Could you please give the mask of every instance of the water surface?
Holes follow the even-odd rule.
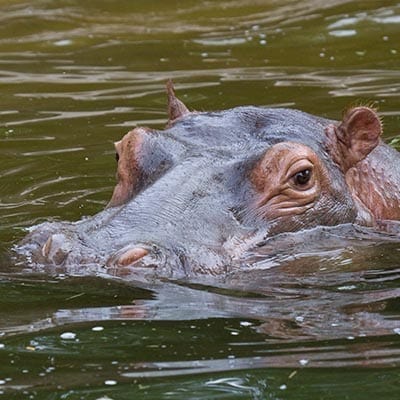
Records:
[[[366,394],[392,400],[400,395],[399,245],[394,234],[383,238],[367,231],[309,232],[300,241],[289,236],[270,243],[269,252],[251,255],[256,268],[234,271],[227,277],[186,282],[158,282],[148,285],[108,276],[67,275],[59,272],[29,273],[8,260],[8,251],[25,233],[25,228],[48,219],[73,220],[99,212],[109,201],[115,181],[114,142],[135,125],[163,128],[166,121],[165,80],[173,78],[179,95],[192,110],[217,110],[246,104],[291,107],[338,120],[344,108],[356,103],[375,105],[384,119],[386,141],[399,134],[400,96],[400,6],[397,1],[293,0],[217,1],[111,1],[39,0],[32,2],[0,0],[0,287],[0,396],[9,399],[215,399],[364,399]],[[329,240],[318,246],[320,235]]]

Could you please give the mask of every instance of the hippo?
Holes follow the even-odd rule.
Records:
[[[192,276],[198,274],[216,275],[225,273],[229,265],[240,265],[248,251],[261,245],[266,239],[287,232],[297,232],[321,226],[331,227],[343,224],[376,227],[386,221],[400,220],[400,154],[381,140],[382,123],[375,109],[365,106],[353,107],[345,111],[341,121],[334,121],[293,109],[244,106],[216,112],[192,112],[176,96],[172,82],[167,82],[168,109],[168,123],[164,130],[136,127],[115,144],[117,167],[117,182],[108,205],[96,215],[74,222],[45,222],[31,229],[30,233],[16,246],[17,253],[33,266],[88,268],[98,265],[106,271],[151,271],[161,276]]]

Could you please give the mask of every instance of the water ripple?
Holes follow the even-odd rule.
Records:
[[[398,388],[400,318],[398,313],[400,297],[399,239],[395,230],[384,238],[371,231],[355,232],[350,229],[347,234],[303,236],[292,248],[289,238],[281,237],[248,254],[248,264],[229,266],[231,272],[220,279],[203,277],[190,281],[151,282],[138,294],[141,285],[134,276],[112,277],[101,265],[79,266],[27,270],[25,265],[10,263],[7,250],[22,235],[24,227],[52,218],[73,220],[104,206],[112,188],[115,165],[111,163],[112,142],[122,136],[124,128],[140,124],[165,124],[165,82],[172,77],[179,95],[191,109],[210,110],[250,104],[296,107],[335,119],[349,102],[378,102],[386,123],[398,124],[400,85],[398,34],[400,7],[394,0],[382,3],[344,0],[267,1],[225,0],[214,2],[92,2],[39,0],[31,3],[23,0],[0,2],[0,83],[2,90],[0,137],[2,161],[0,215],[1,302],[0,353],[2,360],[1,392],[10,397],[24,394],[20,388],[33,389],[26,396],[126,397],[127,386],[136,390],[132,397],[160,389],[153,397],[186,398],[188,394],[205,398],[212,389],[219,396],[261,399],[291,397],[317,398],[323,389],[337,397],[352,397],[348,387],[373,389],[384,399],[385,383]],[[299,391],[313,379],[319,392],[315,395]],[[324,387],[324,376],[334,376],[331,387]],[[184,387],[184,379],[169,378],[194,375]],[[121,395],[110,390],[111,384],[121,388]],[[354,380],[355,374],[362,369],[363,380]],[[293,381],[293,392],[285,392]],[[341,382],[347,376],[352,385]]]

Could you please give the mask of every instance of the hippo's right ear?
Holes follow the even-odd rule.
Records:
[[[378,115],[374,110],[368,107],[357,107],[349,109],[344,116],[342,121],[338,126],[332,125],[327,127],[326,132],[328,139],[327,149],[333,159],[341,168],[344,173],[358,162],[363,160],[379,143],[382,132],[382,125]]]
[[[183,102],[178,99],[175,95],[174,88],[172,80],[168,80],[166,85],[168,104],[168,119],[167,128],[176,120],[181,117],[190,113],[189,109],[188,109]]]

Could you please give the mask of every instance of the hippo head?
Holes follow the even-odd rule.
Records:
[[[155,269],[161,274],[191,275],[199,272],[215,274],[223,272],[226,266],[241,260],[245,252],[266,238],[282,232],[290,232],[321,225],[330,226],[345,223],[373,224],[374,216],[347,182],[347,173],[370,154],[380,144],[381,124],[374,110],[364,107],[353,108],[346,113],[341,124],[295,110],[275,108],[241,107],[219,112],[190,112],[175,96],[171,82],[167,86],[169,109],[169,121],[166,130],[135,128],[115,144],[117,164],[117,183],[107,208],[94,216],[74,223],[58,222],[40,224],[27,236],[19,247],[20,252],[28,254],[33,264],[86,266],[96,264],[111,270],[124,269]]]

